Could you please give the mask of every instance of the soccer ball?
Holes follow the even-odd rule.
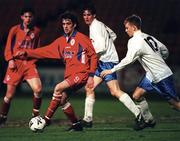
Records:
[[[44,128],[46,123],[44,119],[40,116],[35,116],[37,117],[33,117],[30,121],[29,124],[29,128],[34,132],[42,132]]]

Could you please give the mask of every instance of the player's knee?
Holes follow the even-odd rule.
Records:
[[[140,96],[138,95],[133,94],[133,96],[132,94],[133,100],[138,101],[140,100]]]
[[[113,96],[117,97],[118,95],[118,90],[116,89],[109,89],[112,96]]]
[[[37,93],[34,92],[34,97],[37,98],[41,98],[42,97],[42,93],[41,92]]]
[[[86,96],[94,95],[94,89],[90,88],[86,86],[85,88],[86,94]]]
[[[60,106],[62,106],[67,103],[67,98],[68,98],[66,94],[62,94],[60,101]]]
[[[34,93],[40,94],[42,90],[42,86],[40,85],[38,85],[34,87],[33,90]]]
[[[87,86],[85,86],[85,91],[88,92],[94,91],[94,88],[90,88]]]
[[[4,99],[5,104],[6,103],[10,103],[10,102],[12,99],[12,97],[9,97],[5,96]]]
[[[60,85],[62,84],[57,84],[54,89],[54,93],[58,93],[61,94],[61,92],[65,89]]]

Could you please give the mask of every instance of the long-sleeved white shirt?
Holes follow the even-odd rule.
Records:
[[[118,55],[115,47],[113,43],[117,36],[116,35],[112,30],[103,23],[99,21],[96,19],[94,19],[90,26],[89,26],[90,38],[97,54],[101,54],[100,55],[99,61],[100,60],[103,62],[109,62],[118,63],[119,61]]]
[[[141,63],[142,67],[145,69],[146,73],[146,77],[152,82],[156,83],[169,76],[172,75],[172,72],[163,59],[163,57],[167,57],[168,51],[165,45],[163,44],[152,36],[149,35],[141,32],[139,29],[138,31],[136,31],[131,39],[129,39],[128,44],[128,50],[125,58],[121,60],[121,62],[115,66],[114,67],[111,71],[114,72],[122,69],[127,65],[137,60]]]

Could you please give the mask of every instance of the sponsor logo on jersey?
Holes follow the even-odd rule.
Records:
[[[64,54],[64,58],[72,58],[74,53],[75,52],[69,51],[65,51]]]

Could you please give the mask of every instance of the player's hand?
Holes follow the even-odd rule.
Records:
[[[109,74],[112,74],[112,71],[110,70],[105,70],[101,72],[100,76],[103,77],[104,77]]]
[[[86,86],[91,89],[94,87],[94,80],[92,76],[88,76],[90,77],[88,78]]]
[[[27,59],[27,52],[25,51],[17,51],[14,56],[15,59],[23,59],[21,60]]]
[[[10,60],[8,63],[8,67],[13,71],[16,71],[17,69],[17,67],[14,60]]]

